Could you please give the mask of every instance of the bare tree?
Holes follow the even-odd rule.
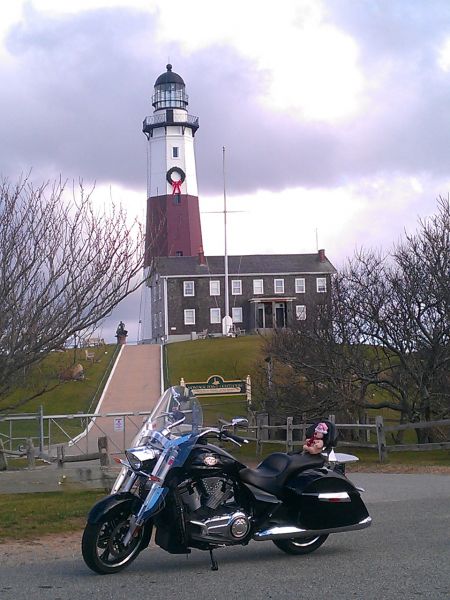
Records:
[[[81,184],[69,194],[61,182],[35,186],[26,179],[14,184],[4,179],[0,184],[0,398],[21,381],[29,368],[38,363],[51,351],[62,347],[71,336],[96,325],[123,299],[142,283],[142,277],[137,277],[142,271],[144,246],[142,230],[137,221],[129,225],[124,210],[111,203],[108,209],[96,210],[91,192],[86,193]],[[11,410],[12,406],[6,406],[1,410]]]
[[[386,255],[372,250],[360,250],[333,280],[331,303],[312,327],[277,333],[269,343],[267,351],[284,363],[291,365],[296,374],[319,387],[321,393],[311,398],[320,406],[329,403],[330,409],[337,406],[346,411],[357,411],[363,408],[389,408],[399,412],[402,420],[428,420],[434,417],[444,417],[450,415],[450,396],[448,390],[450,363],[450,215],[449,199],[439,198],[437,213],[429,219],[420,220],[416,234],[408,235]]]

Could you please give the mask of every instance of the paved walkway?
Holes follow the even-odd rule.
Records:
[[[78,454],[82,452],[98,452],[97,438],[106,435],[109,441],[109,452],[118,452],[130,446],[145,417],[141,416],[120,416],[124,413],[135,413],[145,411],[151,411],[161,394],[161,349],[159,345],[139,345],[123,347],[98,406],[96,412],[103,415],[113,413],[114,416],[96,418],[87,435],[80,438],[76,446],[71,449],[70,454]]]

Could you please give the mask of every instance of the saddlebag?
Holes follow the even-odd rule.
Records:
[[[358,491],[351,482],[337,472],[320,469],[309,469],[298,474],[287,483],[286,489],[287,503],[298,514],[297,523],[299,527],[310,530],[336,529],[356,525],[366,519],[369,515]]]

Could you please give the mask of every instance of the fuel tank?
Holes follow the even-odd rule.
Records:
[[[235,473],[246,466],[238,461],[230,454],[223,449],[211,444],[199,445],[194,446],[186,463],[186,468],[194,474],[197,473],[203,475],[216,475],[220,472],[230,474]]]

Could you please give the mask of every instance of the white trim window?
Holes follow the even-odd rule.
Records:
[[[295,278],[295,292],[296,294],[305,293],[306,289],[305,284],[305,278]]]
[[[221,322],[221,309],[219,308],[210,308],[210,323],[213,324],[220,324]]]
[[[242,280],[232,280],[232,295],[242,295]]]
[[[306,320],[306,306],[304,305],[296,305],[295,309],[296,311],[296,319],[299,320]]]
[[[284,279],[274,279],[274,293],[277,294],[284,294]]]
[[[172,149],[172,158],[179,158],[179,147],[175,146],[173,146]]]
[[[211,280],[210,283],[210,296],[220,296],[220,280]]]
[[[232,319],[234,323],[241,323],[243,322],[243,318],[242,307],[232,307]]]
[[[195,294],[195,286],[194,281],[184,281],[183,284],[183,293],[184,297],[193,297]]]
[[[195,309],[184,309],[184,324],[187,325],[195,325],[196,320],[195,319]]]
[[[159,327],[162,328],[163,324],[163,313],[161,312],[159,312]]]
[[[316,280],[316,288],[318,293],[326,293],[327,291],[327,282],[326,277],[317,277]]]
[[[264,293],[264,283],[263,279],[257,279],[253,280],[253,292],[255,295],[259,295]]]

